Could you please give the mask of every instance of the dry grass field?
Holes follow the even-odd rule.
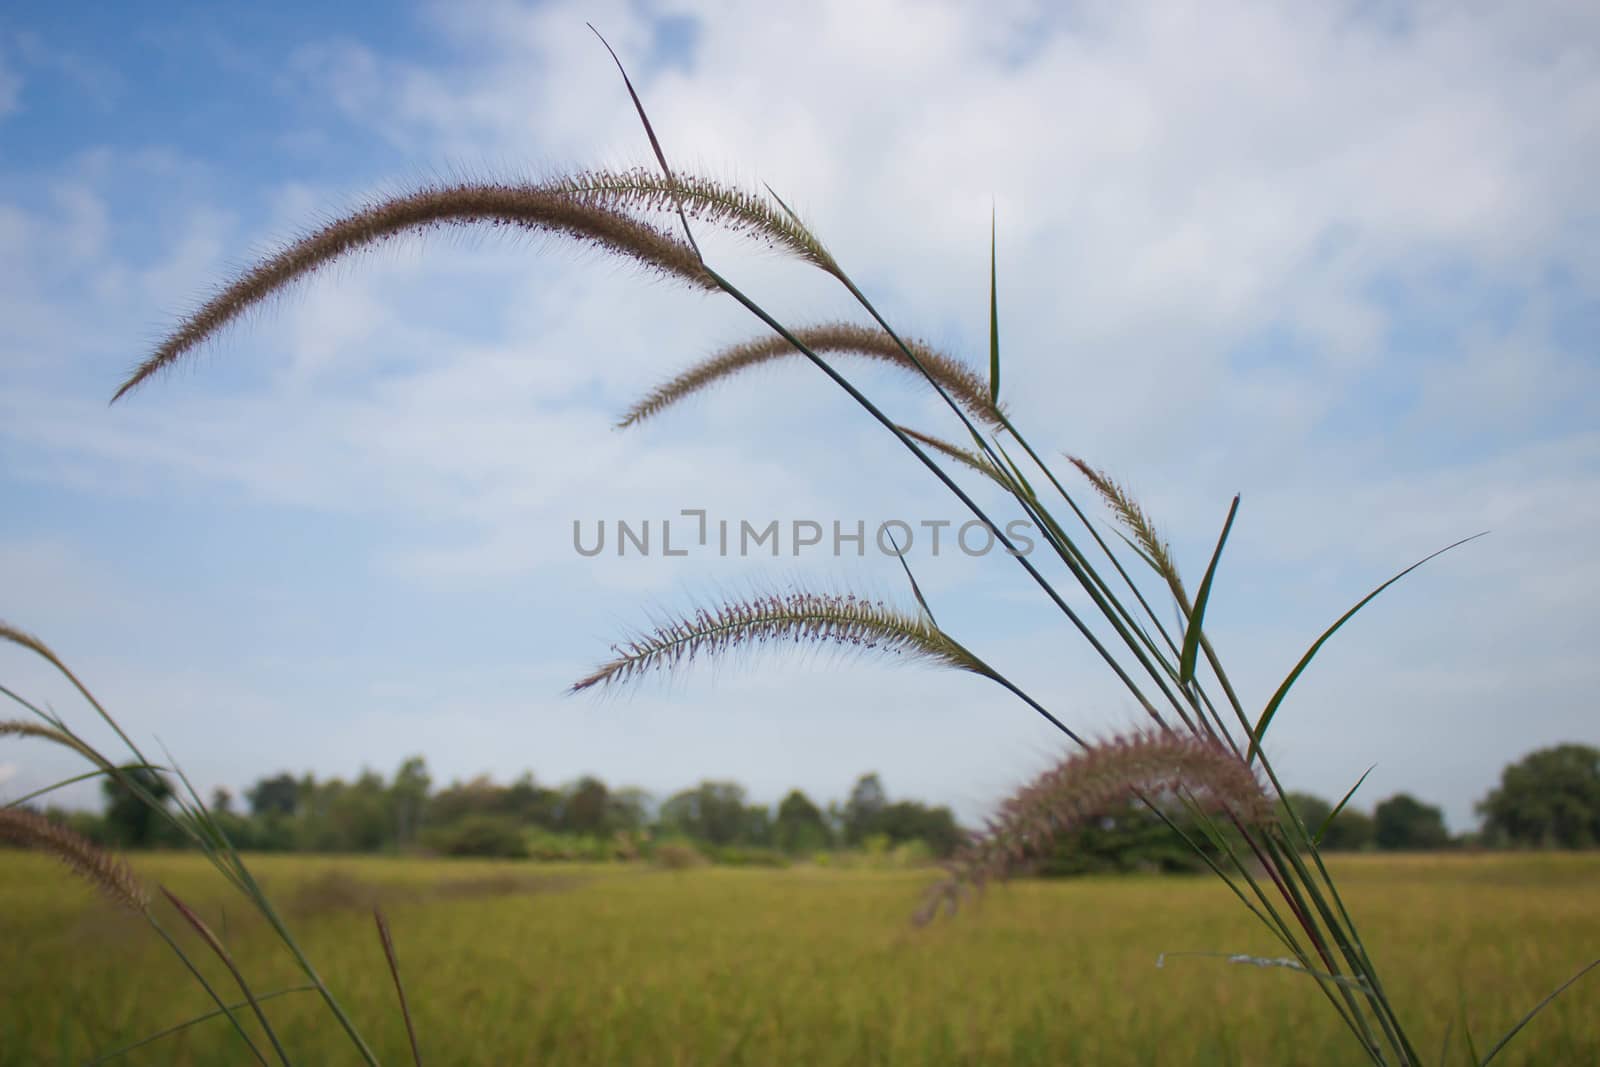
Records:
[[[979,906],[920,930],[907,922],[931,873],[800,868],[756,871],[345,858],[255,857],[253,867],[386,1063],[411,1062],[368,905],[380,902],[391,921],[427,1064],[1357,1064],[1349,1037],[1311,983],[1291,972],[1183,956],[1156,967],[1161,952],[1279,953],[1213,878],[1137,877],[1018,883],[994,889]],[[1338,860],[1335,871],[1403,1015],[1433,1056],[1453,1026],[1449,1062],[1468,1063],[1460,1022],[1464,1010],[1480,1050],[1600,949],[1600,854],[1547,856],[1360,857]],[[207,1010],[205,996],[143,922],[113,910],[44,856],[0,852],[0,938],[8,964],[0,972],[0,1064],[79,1063]],[[190,900],[231,946],[258,993],[295,985],[298,977],[279,946],[196,855],[148,855],[134,861],[141,876]],[[1497,1064],[1600,1064],[1600,982],[1579,984],[1541,1016]],[[355,1062],[319,1001],[296,992],[265,1005],[297,1064]],[[115,1061],[167,1065],[248,1063],[248,1055],[224,1022],[215,1019]]]

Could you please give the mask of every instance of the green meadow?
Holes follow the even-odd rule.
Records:
[[[643,865],[568,865],[377,858],[258,856],[250,862],[309,954],[387,1064],[411,1060],[370,908],[377,903],[389,919],[426,1064],[1357,1064],[1359,1052],[1311,980],[1290,971],[1181,954],[1157,966],[1161,953],[1281,953],[1215,878],[1136,876],[1008,883],[954,917],[917,929],[907,921],[935,872],[827,868],[662,870]],[[1479,1052],[1600,949],[1600,854],[1339,857],[1331,864],[1400,1012],[1432,1055],[1450,1041],[1449,1062],[1468,1062],[1463,1017]],[[81,1063],[209,1010],[203,991],[142,920],[115,909],[46,856],[0,851],[0,1034],[0,1065]],[[223,887],[201,855],[148,853],[133,860],[139,876],[190,901],[227,944],[258,996],[303,982],[261,919]],[[1541,1014],[1496,1064],[1600,1064],[1600,984],[1580,983]],[[314,993],[296,992],[263,1004],[296,1064],[348,1064],[356,1059]],[[115,1063],[175,1065],[251,1062],[225,1021],[214,1019],[120,1057]],[[216,988],[238,991],[216,967]],[[196,941],[193,959],[216,962]]]

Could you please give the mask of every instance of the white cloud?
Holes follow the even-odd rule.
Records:
[[[1458,824],[1516,740],[1496,719],[1526,678],[1539,681],[1538,735],[1571,736],[1596,678],[1573,636],[1592,630],[1600,573],[1584,561],[1600,520],[1594,365],[1562,334],[1554,274],[1591,302],[1600,285],[1596,211],[1583,177],[1600,167],[1600,67],[1569,7],[1419,6],[1389,25],[1348,11],[1255,5],[1082,5],[1058,25],[1045,8],[875,3],[702,11],[691,69],[652,65],[651,19],[632,5],[441,5],[431,15],[456,52],[428,66],[349,41],[303,50],[293,68],[303,90],[427,166],[494,161],[531,167],[645,157],[631,105],[583,20],[595,20],[629,63],[674,161],[771,181],[803,210],[895,321],[960,350],[982,348],[990,197],[997,203],[1007,394],[1041,448],[1078,450],[1134,483],[1192,567],[1201,564],[1230,491],[1247,499],[1214,611],[1254,690],[1268,691],[1318,629],[1388,573],[1437,545],[1488,526],[1496,536],[1351,632],[1347,672],[1306,679],[1303,712],[1284,720],[1284,754],[1320,792],[1338,792],[1368,747],[1406,768],[1448,763],[1436,783]],[[121,493],[242,491],[251,502],[308,513],[383,517],[389,523],[366,563],[402,583],[479,592],[487,585],[559,590],[558,625],[591,627],[590,597],[608,606],[694,577],[662,564],[570,575],[572,517],[655,517],[691,505],[757,515],[866,515],[943,504],[827,384],[801,366],[733,384],[639,432],[611,433],[607,417],[671,369],[755,328],[737,309],[537,244],[437,239],[359,259],[225,337],[196,366],[111,411],[41,371],[0,393],[0,433],[34,462],[33,475]],[[241,225],[216,193],[187,202],[174,238],[123,267],[146,300],[178,309],[260,232],[276,234],[329,205],[320,187],[272,190],[273,219]],[[995,654],[1092,722],[1119,722],[1126,700],[1066,668],[1096,669],[1018,631],[994,606],[1027,586],[966,564],[918,577],[972,610],[973,628],[1009,627]],[[923,746],[901,751],[890,727],[864,733],[859,760],[998,789],[1034,732],[959,713],[985,704],[964,692]],[[940,701],[940,682],[823,680],[774,697],[766,680],[694,689],[707,718],[682,726],[738,771],[722,718],[743,701],[802,716],[820,700],[893,708]],[[88,185],[42,220],[14,210],[0,216],[7,248],[65,226],[56,253],[111,253]],[[794,316],[842,306],[817,278],[768,258],[727,257],[738,279]],[[629,749],[626,728],[559,737],[562,766]],[[482,692],[485,736],[522,706],[504,692]],[[628,709],[635,726],[688,711],[652,695]],[[783,723],[748,727],[741,744],[782,744]],[[933,411],[890,383],[897,413]],[[749,576],[732,564],[704,569],[711,582]],[[1001,731],[989,756],[969,729]],[[441,731],[417,702],[418,731]],[[314,612],[316,588],[292,587]]]

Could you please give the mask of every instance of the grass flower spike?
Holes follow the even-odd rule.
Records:
[[[98,889],[113,902],[136,913],[144,913],[148,900],[144,887],[122,859],[100,848],[78,834],[34,812],[15,808],[0,808],[0,842],[52,855],[76,874]]]
[[[1059,838],[1136,800],[1151,802],[1174,794],[1210,814],[1226,814],[1249,826],[1267,825],[1275,818],[1273,802],[1253,770],[1235,753],[1198,735],[1149,730],[1123,735],[1070,755],[1009,797],[983,832],[979,833],[954,857],[949,878],[934,886],[916,917],[919,923],[929,921],[945,903],[953,910],[961,894],[993,880],[1004,880],[1044,854]]]
[[[781,643],[827,646],[913,656],[949,667],[986,675],[990,672],[982,662],[936,627],[926,616],[913,616],[878,602],[853,596],[796,591],[731,601],[717,607],[670,620],[616,648],[617,656],[571,686],[573,692],[629,681],[655,671],[671,671],[703,655],[718,655],[735,650]]]
[[[636,425],[681,400],[748,369],[801,355],[786,339],[774,334],[727,347],[661,384],[636,403],[617,424],[621,427]],[[922,373],[891,336],[880,329],[839,322],[794,328],[793,335],[818,355],[852,355],[894,365],[921,377]],[[1002,409],[991,400],[986,382],[975,370],[951,356],[914,340],[906,345],[923,367],[972,418],[995,429],[1002,425]]]

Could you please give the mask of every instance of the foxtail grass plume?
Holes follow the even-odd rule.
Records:
[[[1013,488],[1010,478],[984,456],[932,435],[921,432],[901,424],[898,429],[907,436],[943,455],[981,474],[1009,491]]]
[[[16,808],[0,808],[0,842],[51,855],[114,902],[135,912],[145,912],[148,899],[144,888],[124,861],[100,848],[76,833],[34,812]]]
[[[1128,491],[1103,472],[1094,468],[1080,458],[1068,456],[1069,461],[1084,475],[1111,510],[1119,523],[1131,534],[1136,545],[1144,553],[1146,560],[1167,582],[1175,596],[1187,611],[1188,598],[1167,543],[1156,531],[1152,520]]]
[[[622,256],[709,292],[718,288],[690,245],[673,235],[606,205],[581,200],[555,189],[525,184],[458,183],[425,186],[407,194],[371,203],[312,232],[244,272],[183,321],[130,376],[115,393],[113,403],[160,370],[167,368],[247,312],[294,282],[343,257],[403,234],[445,226],[502,226],[566,236]]]
[[[639,167],[621,171],[589,170],[552,182],[551,187],[586,201],[628,211],[675,213],[680,205],[687,217],[730,232],[763,240],[771,247],[783,249],[837,277],[842,275],[836,262],[813,232],[773,197],[738,189],[705,177],[681,174],[668,176],[650,168]]]
[[[107,769],[111,765],[100,754],[83,742],[62,730],[39,723],[22,720],[0,721],[0,738],[9,736],[31,738],[48,741],[72,750],[92,762]]]
[[[917,357],[914,363],[885,330],[838,322],[797,328],[791,331],[804,346],[819,354],[854,355],[894,365],[922,377],[916,362],[973,418],[996,429],[1002,426],[1002,410],[990,397],[987,383],[976,371],[960,361],[919,341],[906,341],[906,347]],[[747,369],[803,354],[781,336],[774,333],[723,349],[663,383],[637,402],[618,423],[620,428],[635,425],[679,401]]]
[[[1275,806],[1253,770],[1237,755],[1217,743],[1199,736],[1152,729],[1134,732],[1070,755],[1005,800],[998,814],[959,851],[949,866],[949,877],[932,887],[914,920],[920,924],[931,920],[943,905],[954,911],[962,895],[992,880],[1004,880],[1044,853],[1061,837],[1140,798],[1154,799],[1179,793],[1210,814],[1225,812],[1249,826],[1272,821]]]
[[[989,668],[938,628],[926,615],[913,616],[879,602],[848,595],[795,591],[731,601],[713,609],[701,609],[688,616],[668,620],[650,632],[615,647],[617,656],[571,686],[573,692],[630,681],[655,671],[671,671],[701,656],[780,643],[832,646],[916,657],[936,664],[989,676]]]

